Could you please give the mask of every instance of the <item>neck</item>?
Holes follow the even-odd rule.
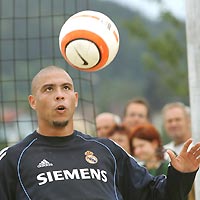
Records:
[[[186,137],[178,138],[175,140],[174,139],[175,146],[185,143],[191,136],[191,133],[189,133],[184,136]]]
[[[159,167],[160,163],[160,162],[157,158],[153,158],[155,159],[152,159],[148,161],[145,162],[145,164],[148,170],[149,169],[154,169],[155,167],[155,169]]]
[[[73,134],[74,129],[73,128],[73,124],[69,124],[66,126],[62,128],[60,126],[59,128],[51,126],[43,126],[39,124],[39,127],[37,128],[37,132],[42,135],[47,136],[58,136],[56,137],[68,136],[72,134]]]

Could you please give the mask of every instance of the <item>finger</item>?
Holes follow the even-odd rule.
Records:
[[[192,139],[191,138],[189,139],[185,142],[183,147],[181,151],[181,153],[183,153],[187,152],[188,148],[192,142]]]
[[[199,157],[197,157],[197,159],[196,159],[199,165],[200,165],[200,156]],[[200,166],[199,166],[200,167]]]
[[[200,143],[198,143],[192,147],[189,151],[189,153],[195,154],[200,148]]]
[[[167,150],[167,152],[170,158],[171,162],[173,162],[173,161],[176,157],[175,153],[173,151],[169,150]]]
[[[193,154],[195,157],[199,157],[200,155],[200,147],[196,149]]]

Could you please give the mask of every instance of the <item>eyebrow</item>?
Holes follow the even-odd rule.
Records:
[[[49,83],[50,84],[44,84],[41,88],[41,90],[47,87],[52,87],[56,85],[57,84],[53,84]],[[64,83],[58,86],[67,86],[65,85],[72,87],[73,89],[73,84],[68,82],[66,83]]]

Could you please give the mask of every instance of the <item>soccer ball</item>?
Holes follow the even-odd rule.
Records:
[[[59,38],[59,47],[62,55],[69,65],[77,69],[82,71],[93,72],[101,69],[105,67],[112,62],[117,54],[119,47],[119,33],[117,28],[113,22],[109,17],[102,13],[96,11],[86,10],[77,13],[73,15],[65,22],[60,31]]]

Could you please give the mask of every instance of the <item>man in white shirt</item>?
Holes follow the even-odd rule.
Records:
[[[174,151],[178,156],[184,144],[188,139],[192,137],[191,128],[191,124],[190,111],[188,107],[182,103],[180,102],[174,102],[165,105],[162,110],[164,128],[166,132],[166,133],[172,141],[164,146],[165,149],[170,149]],[[188,196],[188,200],[192,200],[195,199],[194,194],[194,187],[193,187]]]
[[[185,142],[192,136],[191,131],[191,123],[189,110],[187,106],[180,102],[173,102],[175,103],[170,103],[165,105],[163,108],[162,112],[163,116],[164,127],[167,134],[172,141],[164,146],[166,147],[164,148],[173,150],[176,154],[179,154]]]

